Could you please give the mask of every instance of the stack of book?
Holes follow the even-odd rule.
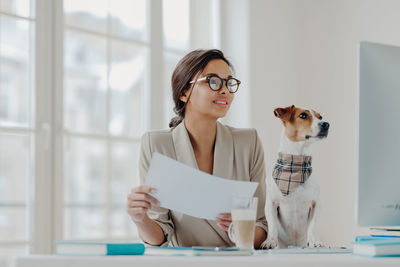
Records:
[[[400,236],[376,235],[371,235],[369,236],[357,236],[353,245],[353,254],[358,255],[376,257],[400,257]]]

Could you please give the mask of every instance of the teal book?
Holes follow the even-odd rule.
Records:
[[[353,245],[353,254],[358,255],[368,256],[375,257],[400,257],[400,239],[383,239],[379,240],[370,240],[354,242]]]
[[[400,240],[400,236],[375,236],[369,235],[371,236],[365,235],[367,236],[356,236],[355,238],[355,242],[367,241],[382,240]]]
[[[144,244],[140,243],[131,243],[109,242],[102,242],[80,241],[56,241],[55,244],[55,254],[60,255],[89,255],[97,256],[108,255],[143,255],[145,250]]]

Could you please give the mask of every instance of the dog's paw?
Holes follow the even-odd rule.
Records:
[[[316,248],[320,248],[327,247],[323,242],[317,241],[312,240],[311,242],[311,240],[307,242],[307,247]]]
[[[267,238],[267,240],[266,240],[261,244],[261,248],[266,249],[271,249],[278,248],[279,246],[278,240],[274,238]]]

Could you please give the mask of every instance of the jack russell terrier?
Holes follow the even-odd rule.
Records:
[[[319,198],[319,187],[315,175],[312,175],[311,158],[311,145],[316,141],[326,138],[328,134],[329,127],[329,123],[322,121],[322,116],[314,110],[309,110],[298,108],[293,105],[285,108],[276,108],[274,111],[275,116],[282,120],[283,126],[278,157],[272,176],[267,178],[267,195],[266,214],[269,227],[268,236],[262,245],[265,248],[286,248],[290,246],[311,247],[323,246],[315,240],[315,221],[320,207]]]

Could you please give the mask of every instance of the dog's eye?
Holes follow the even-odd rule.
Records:
[[[319,118],[321,121],[323,117],[321,116]]]
[[[307,119],[308,118],[308,114],[304,112],[302,113],[298,116],[302,119]]]

